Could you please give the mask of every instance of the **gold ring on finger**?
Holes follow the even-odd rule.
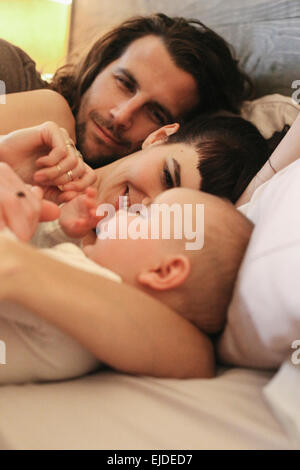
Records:
[[[68,140],[67,142],[66,140],[66,145],[67,147],[71,147],[75,149],[76,148],[74,143],[72,141]]]
[[[81,160],[83,160],[83,157],[80,151],[78,149],[77,152],[77,157]]]
[[[73,175],[72,170],[70,170],[67,172],[67,176],[68,176],[70,181],[73,181]]]

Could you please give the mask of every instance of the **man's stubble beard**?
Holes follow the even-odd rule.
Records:
[[[79,150],[83,156],[84,160],[91,168],[96,169],[111,163],[140,149],[142,145],[143,140],[139,142],[135,148],[128,149],[128,153],[122,155],[110,156],[101,156],[100,154],[92,157],[87,155],[85,147],[86,123],[84,122],[79,122],[76,120],[75,130],[76,132],[76,145]]]
[[[86,125],[85,121],[80,123],[76,121],[76,125],[75,127],[76,131],[76,135],[77,147],[83,156],[84,161],[88,164],[91,168],[96,169],[109,163],[113,161],[112,157],[103,158],[100,154],[95,156],[93,154],[92,156],[88,155],[85,146]]]

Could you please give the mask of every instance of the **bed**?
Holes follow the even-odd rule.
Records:
[[[116,449],[175,449],[179,450],[190,449],[208,450],[223,449],[300,449],[300,442],[294,433],[289,432],[293,424],[290,420],[287,425],[280,418],[270,397],[280,378],[285,382],[286,370],[290,365],[284,365],[279,377],[264,364],[262,369],[248,366],[230,367],[218,366],[216,379],[194,379],[182,380],[135,377],[106,370],[73,380],[53,383],[1,386],[0,391],[0,449]],[[201,2],[185,0],[161,1],[147,0],[148,12],[159,10],[166,13],[199,18],[222,35],[235,46],[242,65],[254,79],[257,89],[257,97],[267,94],[279,93],[292,96],[291,83],[300,78],[300,3],[292,0],[248,0],[242,4],[239,0]],[[290,103],[285,106],[280,100],[280,106],[285,109],[274,125],[281,127],[282,123],[294,119],[297,108]],[[293,395],[295,416],[299,417],[300,401]],[[300,370],[299,364],[294,380],[294,389],[299,382]],[[288,402],[292,388],[285,391],[284,402]],[[260,107],[265,109],[269,107],[264,103]],[[273,97],[271,109],[277,99]]]
[[[272,373],[243,369],[219,369],[218,377],[212,380],[189,380],[157,379],[145,377],[138,378],[108,371],[67,382],[46,384],[33,384],[21,386],[3,386],[0,395],[1,421],[1,431],[0,444],[3,449],[162,449],[292,449],[292,445],[266,404],[262,395],[262,389],[271,378]]]

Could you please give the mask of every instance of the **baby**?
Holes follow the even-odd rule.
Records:
[[[87,257],[118,274],[127,283],[146,292],[166,304],[193,323],[205,333],[217,333],[223,328],[228,305],[239,266],[249,240],[252,228],[251,222],[243,216],[227,201],[209,194],[185,188],[177,188],[166,191],[155,198],[153,204],[146,209],[139,205],[132,206],[128,212],[121,210],[106,223],[106,230],[101,221],[96,242],[83,248]]]
[[[178,188],[169,190],[156,197],[151,206],[119,211],[107,220],[102,220],[98,225],[98,235],[91,243],[85,236],[82,241],[83,251],[74,244],[65,243],[44,251],[51,256],[80,268],[109,277],[118,282],[124,281],[149,294],[172,308],[207,334],[218,332],[223,327],[236,276],[252,230],[252,224],[228,202],[208,194],[190,189]],[[66,379],[87,373],[99,367],[99,361],[74,340],[56,328],[15,304],[2,301],[0,309],[0,336],[7,346],[7,364],[0,367],[0,383]],[[78,209],[73,211],[73,223],[84,226],[86,220],[95,215],[96,195],[92,189],[88,189],[85,195],[80,195],[68,204]],[[166,219],[168,213],[169,230],[165,234],[163,224]],[[164,204],[166,212],[158,211]],[[172,212],[167,209],[172,207],[177,208]],[[191,234],[195,240],[191,242]]]

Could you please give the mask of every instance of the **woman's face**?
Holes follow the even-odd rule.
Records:
[[[197,167],[199,157],[193,145],[178,143],[172,144],[154,145],[142,150],[100,169],[96,170],[98,174],[98,204],[107,203],[112,204],[117,210],[119,207],[119,198],[128,194],[128,207],[133,204],[142,203],[146,205],[152,202],[155,197],[165,190],[175,187],[184,187],[194,189],[200,189],[201,177]]]

